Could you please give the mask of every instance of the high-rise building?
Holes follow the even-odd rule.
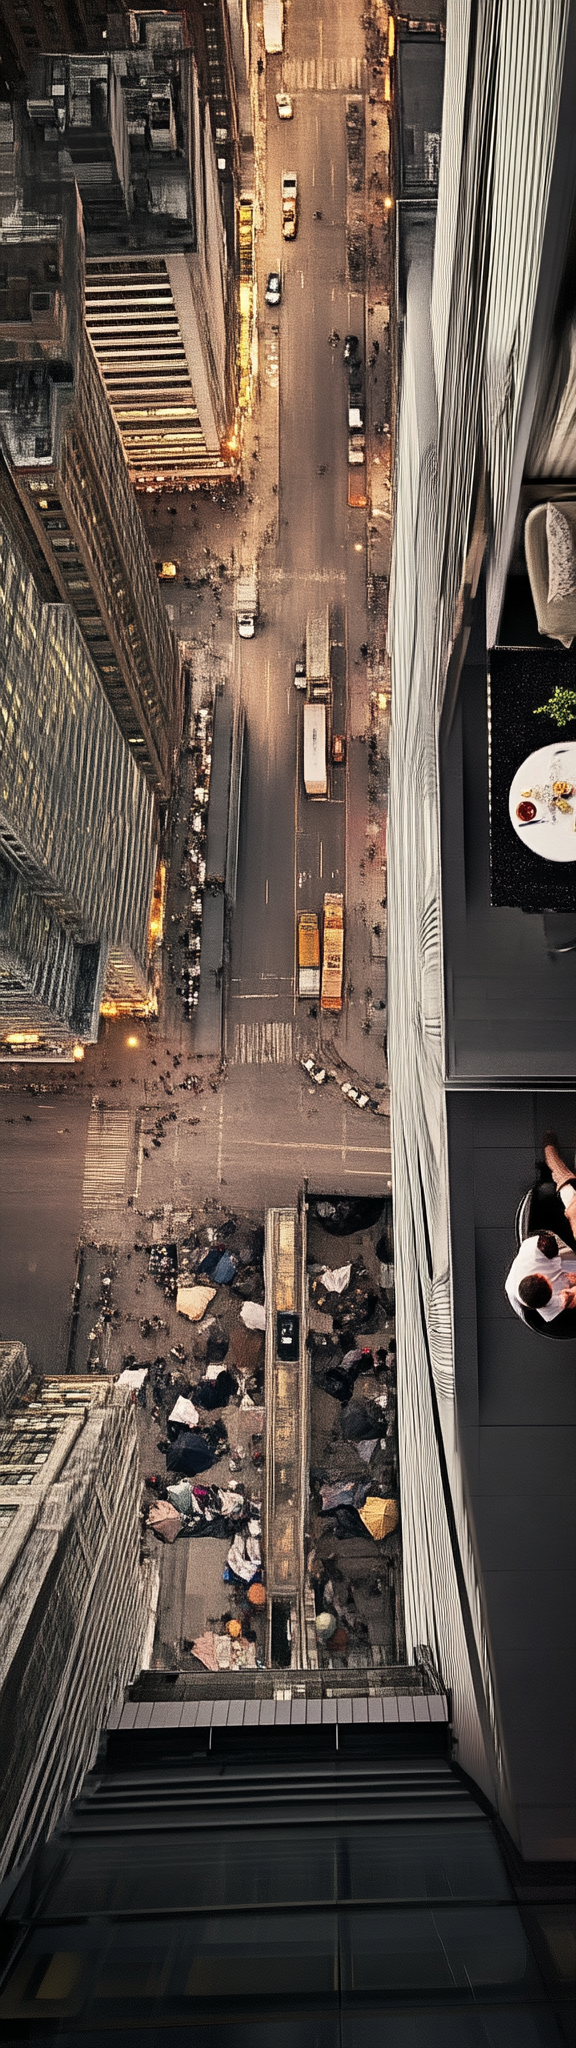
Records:
[[[84,323],[84,240],[78,195],[73,182],[61,191],[48,187],[45,213],[26,207],[26,178],[0,228],[0,437],[8,469],[36,548],[41,550],[55,590],[74,612],[123,736],[152,787],[162,796],[168,796],[180,725],[179,659],[129,477],[120,438]]]
[[[576,499],[574,380],[576,185],[576,10],[565,0],[468,6],[448,0],[437,213],[426,203],[403,206],[400,229],[403,348],[390,623],[393,710],[389,827],[389,1048],[392,1091],[399,1403],[407,1648],[427,1640],[451,1693],[459,1760],[494,1804],[525,1860],[560,1873],[576,1852],[576,1788],[573,1764],[575,1560],[570,1521],[575,1340],[553,1343],[514,1314],[503,1287],[524,1228],[523,1211],[546,1127],[555,1127],[570,1168],[574,1151],[575,871],[572,848],[576,674],[574,607],[561,624],[536,609],[529,567],[531,522],[565,506],[568,540]],[[437,160],[437,54],[429,68],[420,50],[420,173]],[[530,846],[520,799],[548,786],[557,833],[551,852],[539,825]],[[415,164],[414,113],[402,161]],[[569,722],[554,724],[556,691]]]
[[[100,1001],[107,988],[108,962],[139,1006],[148,999],[148,930],[156,857],[153,797],[118,726],[70,606],[45,601],[21,552],[16,535],[0,511],[0,620],[2,685],[0,697],[0,1042],[7,1051],[18,1040],[46,1043],[97,1038]]]
[[[235,208],[226,231],[209,102],[201,92],[195,55],[186,43],[187,25],[184,15],[152,15],[135,18],[136,44],[106,56],[43,60],[37,64],[27,102],[45,156],[64,159],[80,193],[86,248],[86,327],[121,439],[131,480],[139,488],[157,484],[189,483],[232,473],[236,390]]]
[[[518,1902],[492,1821],[449,1757],[446,1724],[391,1723],[334,1712],[307,1717],[305,1701],[223,1701],[203,1712],[202,1704],[131,1707],[112,1719],[79,1797],[46,1844],[4,1886],[0,2012],[4,2044],[66,2040],[81,2048],[97,2038],[164,2048],[182,2033],[191,2044],[229,2043],[231,2048],[358,2048],[371,2039],[397,2048],[480,2048],[514,2042],[521,2048],[558,2048],[572,2036],[573,2003],[551,1959],[570,1947],[569,1913],[542,1905],[536,1878],[528,1910]]]
[[[147,1617],[149,1569],[140,1565],[138,1525],[139,1466],[134,1411],[128,1394],[108,1379],[49,1376],[33,1381],[23,1344],[0,1342],[0,1483],[2,1660],[0,1674],[0,1718],[4,1763],[0,1796],[0,1875],[21,1863],[70,1802],[91,1759],[103,1717],[140,1660]]]
[[[40,51],[99,50],[106,36],[108,17],[107,0],[15,0],[0,0],[0,65],[4,79],[9,86],[17,86],[26,80],[31,62]]]

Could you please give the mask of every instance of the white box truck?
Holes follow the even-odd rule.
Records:
[[[281,53],[283,45],[283,0],[263,0],[263,21],[265,49],[267,54]]]
[[[325,703],[304,703],[304,758],[303,762],[305,790],[308,795],[318,799],[326,798],[328,786],[327,777],[327,720]]]
[[[246,639],[254,637],[256,620],[258,611],[258,583],[257,568],[255,563],[250,569],[239,569],[236,585],[235,600],[236,621],[239,636]]]

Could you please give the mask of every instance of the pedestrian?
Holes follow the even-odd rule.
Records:
[[[507,1276],[505,1290],[512,1308],[521,1319],[529,1321],[530,1327],[559,1335],[576,1334],[576,1274],[573,1250],[552,1233],[543,1231],[524,1240]]]

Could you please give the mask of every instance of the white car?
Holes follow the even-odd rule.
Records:
[[[281,274],[279,270],[273,270],[268,275],[265,293],[265,301],[268,306],[273,307],[277,307],[281,301],[282,282],[281,278]]]
[[[279,92],[275,96],[278,117],[283,120],[289,120],[293,118],[293,107],[292,102],[288,94],[284,92]]]

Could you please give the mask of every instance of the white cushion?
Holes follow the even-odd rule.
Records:
[[[552,605],[568,598],[576,592],[576,556],[574,532],[568,519],[557,503],[548,502],[546,509],[546,533],[548,556],[548,604]]]

